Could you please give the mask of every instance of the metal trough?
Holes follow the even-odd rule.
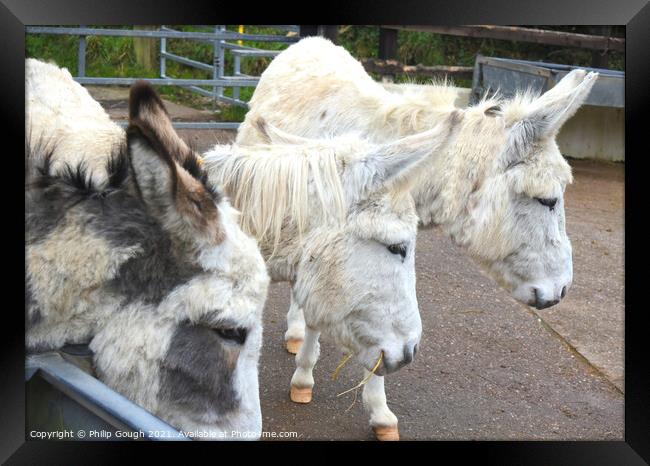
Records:
[[[26,357],[27,439],[41,438],[34,433],[52,433],[53,438],[76,440],[191,440],[176,429],[116,392],[66,358],[75,359],[75,355],[63,357],[57,351],[34,355]],[[54,436],[65,431],[71,436]]]
[[[472,102],[475,102],[483,96],[485,92],[493,92],[498,89],[501,94],[507,97],[513,96],[516,91],[530,88],[541,93],[550,89],[573,69],[582,69],[599,72],[599,76],[586,101],[585,105],[620,108],[624,108],[624,83],[625,73],[621,71],[556,64],[540,62],[489,57],[478,55],[475,63],[472,87]]]

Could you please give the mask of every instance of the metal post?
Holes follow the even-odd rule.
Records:
[[[225,48],[221,45],[225,43],[225,40],[219,40],[219,71],[218,79],[224,78],[225,73]],[[223,96],[224,87],[219,87],[219,96]],[[226,31],[226,26],[222,25],[219,30],[222,31]]]
[[[165,55],[166,51],[166,38],[160,38],[160,78],[165,78],[166,76],[166,59]],[[163,26],[161,24],[160,28],[162,31]]]
[[[86,60],[86,35],[80,35],[79,45],[78,50],[78,67],[77,74],[80,78],[85,76]],[[82,27],[84,26],[79,26]]]
[[[234,76],[240,76],[241,74],[241,57],[237,54],[233,54],[234,64]],[[240,95],[240,88],[238,87],[233,87],[233,98],[235,99],[239,99]]]
[[[213,43],[213,63],[214,67],[213,72],[213,79],[221,79],[224,75],[224,49],[222,45],[225,41],[223,40],[215,40]],[[214,101],[223,96],[223,87],[220,86],[213,88]],[[226,29],[225,25],[218,25],[214,27],[216,33],[225,31]]]

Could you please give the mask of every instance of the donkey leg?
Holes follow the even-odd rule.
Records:
[[[362,398],[364,407],[370,413],[370,423],[378,440],[399,440],[398,419],[388,407],[384,387],[384,377],[373,375],[363,388]],[[364,377],[368,377],[369,371],[364,369]]]
[[[291,302],[289,310],[287,314],[287,330],[284,337],[287,351],[292,354],[297,354],[304,340],[305,334],[305,322],[303,312],[291,293]]]
[[[309,403],[312,398],[312,390],[314,383],[312,371],[318,359],[320,352],[319,338],[320,332],[308,327],[306,327],[305,334],[304,342],[295,358],[296,362],[296,370],[292,376],[290,396],[291,400],[297,403]]]

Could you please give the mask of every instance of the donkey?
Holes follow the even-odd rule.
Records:
[[[305,311],[305,342],[295,357],[297,368],[292,378],[290,396],[295,403],[311,402],[314,381],[312,371],[319,355],[319,337],[322,332],[363,366],[368,383],[364,386],[362,400],[370,415],[370,423],[380,441],[398,439],[397,417],[387,407],[383,376],[413,361],[421,334],[421,323],[415,289],[414,259],[417,218],[412,198],[408,192],[409,185],[427,157],[441,149],[455,125],[455,113],[428,131],[384,144],[374,144],[352,135],[316,140],[294,137],[258,120],[255,125],[269,143],[250,146],[217,146],[203,156],[211,180],[222,187],[242,214],[240,223],[243,230],[257,238],[272,280],[292,282],[292,297]]]
[[[558,131],[583,103],[597,78],[597,73],[574,70],[541,97],[526,91],[509,100],[497,97],[485,98],[473,106],[463,110],[454,108],[456,93],[453,87],[441,83],[423,92],[420,87],[398,91],[375,82],[346,50],[323,38],[309,37],[291,46],[277,56],[264,72],[250,102],[250,109],[237,134],[237,144],[252,144],[264,141],[265,137],[253,123],[259,118],[296,135],[314,137],[324,134],[336,135],[354,131],[374,142],[383,143],[429,128],[454,111],[460,114],[460,126],[445,149],[429,159],[411,188],[422,227],[438,225],[518,301],[541,309],[557,304],[566,294],[572,282],[572,250],[566,233],[563,195],[566,185],[572,182],[571,168],[560,153],[555,140]],[[285,337],[289,349],[299,346],[304,336],[304,319],[297,303],[292,300]]]
[[[26,346],[29,352],[56,350],[67,344],[89,344],[97,377],[123,395],[192,437],[205,439],[260,438],[262,424],[258,384],[258,362],[262,336],[261,314],[270,280],[255,241],[237,227],[238,214],[209,180],[196,154],[177,136],[161,100],[147,83],[137,82],[130,90],[129,127],[108,154],[109,144],[97,146],[97,153],[87,162],[64,150],[92,141],[95,132],[88,133],[88,122],[66,112],[51,112],[53,107],[73,109],[65,102],[57,104],[53,96],[77,95],[80,114],[92,115],[93,101],[76,82],[49,78],[62,72],[52,65],[28,63],[25,213],[26,243]],[[120,134],[107,122],[102,134]],[[33,74],[34,67],[46,72]],[[91,146],[81,149],[91,154]],[[53,119],[40,118],[49,113]]]

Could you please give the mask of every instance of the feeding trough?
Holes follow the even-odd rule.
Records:
[[[511,97],[519,90],[530,88],[541,93],[550,89],[566,75],[571,71],[578,68],[600,73],[584,105],[624,108],[624,79],[625,75],[623,71],[595,68],[590,68],[540,62],[479,56],[476,60],[473,75],[472,96],[475,101],[486,92],[499,90],[505,97]]]
[[[26,418],[28,439],[94,440],[190,440],[186,436],[168,424],[113,390],[90,374],[91,367],[87,362],[87,358],[79,348],[72,348],[66,351],[46,353],[28,356],[26,360],[26,393],[28,410]]]
[[[583,67],[532,61],[479,56],[475,60],[470,102],[475,103],[486,93],[491,94],[497,91],[506,98],[511,97],[517,92],[529,89],[541,93],[550,89],[571,71],[578,68],[598,72],[599,76],[583,106],[573,118],[567,122],[557,139],[561,152],[565,155],[575,158],[599,159],[613,161],[625,161],[624,138],[624,85],[625,75],[624,71]]]

